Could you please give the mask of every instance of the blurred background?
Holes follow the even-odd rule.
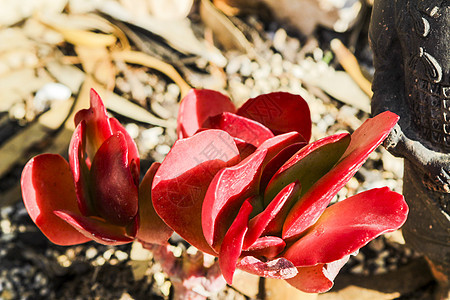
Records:
[[[372,56],[367,37],[373,0],[43,0],[0,0],[0,299],[174,299],[171,279],[153,259],[153,253],[135,244],[114,247],[90,243],[69,248],[52,245],[31,222],[21,201],[20,176],[23,166],[34,155],[46,152],[59,153],[65,157],[73,128],[73,113],[89,106],[89,88],[95,88],[104,100],[109,113],[119,119],[138,145],[144,173],[153,161],[162,161],[176,139],[176,119],[179,102],[190,88],[205,88],[218,90],[230,96],[237,106],[251,97],[274,91],[285,91],[301,95],[310,105],[313,123],[313,140],[342,131],[352,132],[370,116],[371,79],[373,75]],[[331,291],[322,295],[308,295],[277,282],[268,281],[261,285],[260,279],[238,272],[234,284],[214,293],[203,291],[203,296],[213,299],[428,299],[434,283],[423,259],[405,246],[400,231],[375,239],[345,266]],[[336,201],[371,188],[385,186],[401,193],[403,164],[380,147],[338,195]],[[190,246],[175,237],[171,241],[175,256],[182,257]]]

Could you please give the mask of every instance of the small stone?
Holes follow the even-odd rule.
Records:
[[[153,149],[159,144],[160,138],[164,131],[164,129],[160,127],[152,127],[141,132],[140,143],[145,149],[141,149],[144,150],[148,150]]]
[[[168,94],[169,94],[174,97],[178,97],[180,93],[180,89],[178,85],[173,83],[169,83],[171,84],[168,84],[167,89]]]
[[[364,266],[361,264],[358,265],[351,269],[351,272],[355,274],[362,274],[364,270]]]
[[[102,256],[100,256],[94,261],[94,265],[100,266],[104,265],[106,261],[104,257]]]
[[[85,255],[88,260],[90,260],[94,258],[97,254],[98,252],[96,248],[92,247],[92,248],[87,249]]]
[[[275,33],[273,37],[273,45],[276,50],[280,52],[282,52],[285,50],[286,46],[287,33],[286,32],[283,28],[279,28]]]
[[[123,261],[127,259],[128,259],[128,254],[125,252],[118,250],[116,251],[115,251],[114,255],[119,261]]]
[[[0,223],[0,227],[3,233],[8,234],[10,234],[12,232],[11,227],[11,223],[10,221],[5,219],[6,220],[1,220]]]
[[[103,253],[103,256],[105,260],[109,260],[114,253],[114,249],[109,249]]]
[[[165,275],[162,273],[155,273],[153,276],[154,279],[156,284],[159,286],[162,286],[164,284],[165,280]]]
[[[132,139],[136,139],[138,137],[139,133],[139,126],[137,124],[133,123],[130,123],[125,125],[125,129]]]
[[[165,281],[167,282],[164,282],[162,286],[160,288],[161,291],[166,297],[169,296],[170,293],[171,283],[170,281]]]
[[[170,149],[170,146],[166,145],[159,145],[157,146],[156,147],[156,151],[161,154],[165,155],[169,153]]]
[[[234,58],[230,59],[228,64],[226,67],[226,73],[231,75],[236,73],[240,70],[241,66],[241,61],[238,56]]]
[[[370,242],[369,247],[373,250],[379,252],[384,249],[385,245],[384,246],[384,241],[382,239],[378,238]]]
[[[252,72],[252,68],[250,59],[249,59],[245,57],[242,61],[241,66],[239,72],[242,76],[247,77],[249,77],[250,76]]]

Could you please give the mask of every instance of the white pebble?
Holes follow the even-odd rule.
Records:
[[[139,126],[137,124],[133,123],[128,123],[130,124],[126,124],[125,127],[126,130],[132,139],[136,139],[138,137],[139,133]]]
[[[49,83],[45,85],[39,90],[38,90],[34,98],[34,104],[35,108],[39,111],[43,111],[48,106],[50,102],[57,101],[63,101],[69,99],[72,94],[71,90],[66,86],[60,83]]]
[[[90,249],[86,250],[86,255],[85,253],[86,258],[90,260],[94,258],[97,255],[98,251],[94,248],[88,248]]]
[[[114,253],[114,249],[109,249],[103,253],[103,258],[104,256],[105,260],[109,260]]]
[[[156,147],[156,151],[160,154],[161,154],[165,155],[168,154],[170,150],[170,146],[166,145],[159,145]]]
[[[120,261],[124,261],[124,260],[128,259],[128,254],[125,252],[118,250],[114,252],[114,254],[116,258]]]

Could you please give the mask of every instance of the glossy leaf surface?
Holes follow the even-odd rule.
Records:
[[[269,223],[273,221],[283,210],[286,206],[284,205],[293,197],[298,196],[300,190],[300,186],[298,182],[295,182],[285,187],[269,204],[264,210],[256,216],[250,220],[249,225],[249,229],[245,237],[243,248],[245,250],[252,246],[265,230]],[[273,227],[277,226],[274,223]],[[281,221],[285,220],[283,218]],[[284,213],[287,214],[287,211]]]
[[[302,187],[302,192],[305,193],[310,187],[333,167],[340,158],[348,146],[350,141],[350,136],[346,133],[330,136],[309,144],[301,149],[295,154],[285,163],[281,167],[275,174],[267,185],[264,198],[266,204],[287,185],[298,180]]]
[[[236,113],[234,105],[228,97],[219,92],[206,89],[191,89],[188,93],[181,101],[177,121],[177,132],[179,138],[185,138],[194,135],[202,126],[205,121],[210,117],[226,112]]]
[[[135,237],[130,237],[126,236],[126,232],[125,227],[117,226],[110,224],[94,218],[85,217],[77,214],[70,211],[59,210],[54,212],[57,216],[71,225],[82,234],[91,239],[99,243],[107,245],[117,245],[129,243],[133,241]]]
[[[140,222],[136,238],[147,243],[163,244],[166,243],[174,231],[164,223],[154,209],[151,197],[151,189],[154,177],[161,163],[153,163],[146,173],[139,187],[139,218]]]
[[[349,145],[337,164],[314,184],[291,210],[287,218],[283,228],[283,239],[293,238],[301,234],[308,228],[315,223],[333,198],[337,193],[350,179],[357,171],[366,160],[371,152],[375,150],[387,136],[399,118],[396,114],[389,112],[384,112],[371,119],[366,120],[351,136],[351,140]]]
[[[72,136],[69,148],[69,161],[71,170],[73,177],[77,199],[78,206],[82,214],[87,216],[95,214],[92,200],[92,196],[90,192],[90,184],[89,180],[90,176],[89,174],[90,162],[87,164],[85,155],[86,131],[86,124],[83,119],[77,126]]]
[[[242,252],[242,256],[247,256],[264,257],[270,259],[274,258],[281,253],[284,249],[286,245],[283,239],[275,236],[264,236],[257,239],[250,247],[246,248],[246,250]]]
[[[91,89],[90,94],[90,108],[81,110],[76,113],[75,118],[75,125],[77,126],[83,119],[86,123],[86,150],[88,154],[89,159],[92,161],[97,151],[106,139],[108,139],[113,133],[109,122],[109,118],[107,115],[106,110],[102,101],[100,97],[95,90]]]
[[[219,262],[220,268],[224,277],[228,284],[232,285],[232,279],[236,268],[236,264],[238,260],[242,250],[242,246],[245,235],[248,229],[248,219],[253,207],[251,205],[248,201],[245,201],[239,211],[236,217],[230,227],[226,233],[220,248],[219,255]]]
[[[204,122],[202,127],[207,128],[224,130],[232,136],[240,139],[256,147],[260,146],[263,142],[270,138],[274,136],[272,132],[268,128],[261,124],[257,122],[247,118],[228,112],[225,112],[218,115],[210,117]]]
[[[98,150],[92,163],[90,175],[90,180],[92,183],[92,193],[94,200],[94,206],[99,215],[113,224],[124,226],[131,222],[138,212],[138,187],[132,175],[128,161],[128,150],[125,137],[121,132],[117,132],[105,141]]]
[[[322,293],[327,291],[332,288],[333,282],[339,271],[347,262],[349,259],[349,255],[340,260],[327,264],[319,264],[314,266],[306,267],[297,267],[298,275],[290,279],[286,280],[289,284],[302,291],[309,293]]]
[[[208,244],[203,236],[201,215],[203,200],[209,185],[216,173],[227,166],[236,164],[239,160],[239,153],[232,137],[223,131],[215,130],[209,130],[198,133],[190,138],[178,140],[174,145],[162,163],[155,176],[152,189],[152,200],[156,211],[163,221],[190,243],[206,253],[215,254]]]
[[[265,262],[264,262],[253,256],[246,256],[239,261],[237,267],[249,273],[268,278],[283,279],[287,279],[295,277],[298,273],[297,269],[291,262],[284,258],[279,258]]]
[[[215,249],[219,249],[221,243],[228,228],[237,214],[243,202],[248,198],[256,194],[259,187],[259,181],[262,166],[267,150],[256,152],[243,161],[236,165],[219,171],[210,184],[204,199],[202,211],[202,224],[204,236],[209,244]]]
[[[283,256],[291,261],[297,266],[309,266],[318,264],[327,263],[340,259],[356,251],[378,236],[386,232],[398,229],[406,220],[408,209],[402,195],[391,191],[386,187],[384,188],[374,189],[363,192],[332,205],[326,209],[319,219],[299,240],[289,247]]]
[[[26,165],[22,173],[21,181],[22,191],[22,195],[25,206],[31,218],[51,242],[60,245],[71,245],[83,243],[91,240],[80,233],[67,223],[54,214],[54,210],[70,210],[80,213],[77,203],[76,195],[71,172],[68,163],[61,156],[53,154],[42,154],[31,159]]]
[[[311,120],[309,107],[305,100],[300,96],[282,92],[273,92],[275,93],[264,94],[248,100],[238,109],[237,114],[256,121],[262,124],[271,130],[276,135],[288,132],[295,131],[299,132],[304,138],[308,142],[311,136]]]

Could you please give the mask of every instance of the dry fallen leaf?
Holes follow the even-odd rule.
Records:
[[[166,75],[170,78],[179,86],[181,91],[182,97],[192,88],[181,76],[172,65],[166,63],[158,59],[141,52],[133,51],[119,51],[111,53],[114,60],[120,60],[129,63],[136,64],[148,67],[157,70],[162,73]]]
[[[218,49],[211,47],[205,43],[205,41],[196,37],[191,27],[190,20],[186,18],[182,19],[171,20],[159,19],[149,15],[139,16],[141,15],[134,15],[128,11],[125,10],[118,2],[112,1],[105,1],[103,5],[98,8],[101,12],[106,14],[117,20],[129,23],[142,28],[165,39],[169,45],[182,53],[198,55],[215,64],[222,67],[226,65],[227,61],[226,59]]]
[[[29,157],[25,157],[28,149],[36,143],[40,142],[63,124],[72,106],[73,99],[56,103],[51,109],[40,116],[37,122],[33,123],[4,143],[0,148],[0,157],[3,157],[0,161],[0,178],[14,166],[18,162],[24,159],[29,159]]]
[[[200,11],[203,23],[208,27],[212,29],[214,36],[219,42],[222,46],[228,50],[236,49],[240,51],[248,54],[251,56],[255,56],[255,52],[252,45],[241,31],[221,12],[208,0],[201,0]]]
[[[28,98],[36,91],[45,84],[53,81],[51,77],[43,71],[38,75],[35,71],[35,69],[29,68],[24,68],[5,74],[7,75],[0,76],[0,90],[2,91],[0,94],[0,111],[8,111],[11,106]]]
[[[358,62],[356,58],[344,44],[338,39],[333,39],[330,44],[333,51],[336,55],[337,59],[344,69],[350,76],[369,97],[372,97],[373,93],[371,87],[371,83],[366,79],[362,73]]]
[[[156,117],[148,111],[142,107],[138,105],[133,103],[126,99],[110,91],[98,87],[97,91],[101,96],[105,103],[106,108],[116,113],[139,122],[150,124],[167,128],[168,127],[175,128],[176,124],[168,120],[164,120]]]

